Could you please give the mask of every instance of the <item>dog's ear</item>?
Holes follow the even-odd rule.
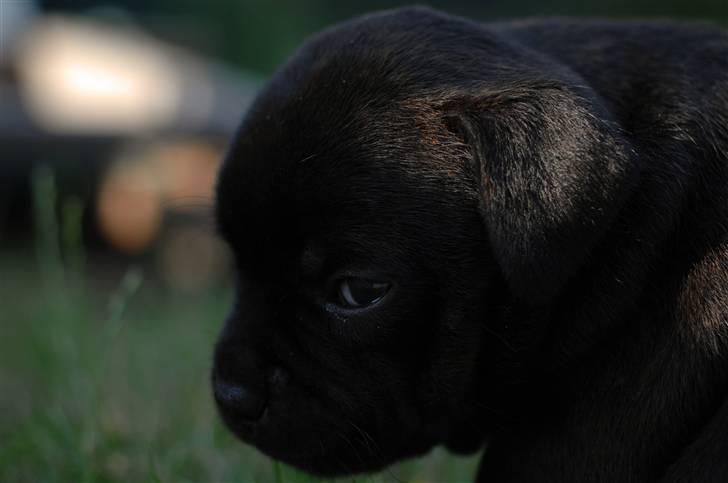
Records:
[[[458,135],[468,148],[473,172],[480,190],[480,208],[494,254],[511,289],[516,296],[538,303],[551,299],[578,270],[605,231],[634,185],[637,176],[631,148],[592,91],[582,87],[574,88],[551,82],[521,82],[504,89],[483,88],[473,92],[451,96],[441,106],[446,126]]]

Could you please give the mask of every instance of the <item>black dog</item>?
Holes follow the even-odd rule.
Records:
[[[728,36],[705,26],[556,20],[482,25],[423,9],[407,9],[366,16],[313,37],[274,77],[246,116],[219,177],[217,211],[220,229],[235,254],[239,279],[235,306],[216,347],[213,385],[221,416],[239,437],[274,457],[322,476],[371,471],[439,444],[464,453],[487,446],[477,478],[487,481],[531,482],[728,481]]]

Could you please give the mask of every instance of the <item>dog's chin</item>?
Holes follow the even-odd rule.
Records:
[[[284,411],[270,403],[257,421],[251,422],[237,415],[234,409],[217,406],[224,422],[240,440],[255,447],[270,457],[320,477],[339,477],[353,474],[376,472],[399,460],[423,454],[434,446],[433,442],[419,437],[407,438],[407,443],[394,445],[392,441],[378,441],[364,429],[345,417],[311,411],[307,414],[303,411],[294,412]],[[401,434],[394,428],[392,434]]]

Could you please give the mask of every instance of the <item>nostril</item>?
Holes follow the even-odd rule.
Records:
[[[266,405],[267,400],[263,392],[254,390],[250,387],[244,385],[231,383],[226,381],[217,379],[214,383],[214,392],[215,398],[219,405],[225,409],[251,422],[257,421],[262,415]]]

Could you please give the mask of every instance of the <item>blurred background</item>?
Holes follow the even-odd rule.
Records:
[[[211,211],[215,172],[241,116],[266,78],[308,35],[335,22],[367,11],[398,6],[405,2],[321,0],[0,0],[0,481],[126,481],[130,480],[263,481],[313,481],[305,476],[271,462],[234,441],[217,421],[207,385],[211,347],[230,301],[227,253],[215,234]],[[699,19],[724,24],[728,21],[728,3],[724,0],[473,0],[429,1],[430,6],[485,21],[527,16],[555,15]],[[369,478],[374,481],[467,481],[472,479],[476,458],[458,459],[437,451],[428,457]]]

